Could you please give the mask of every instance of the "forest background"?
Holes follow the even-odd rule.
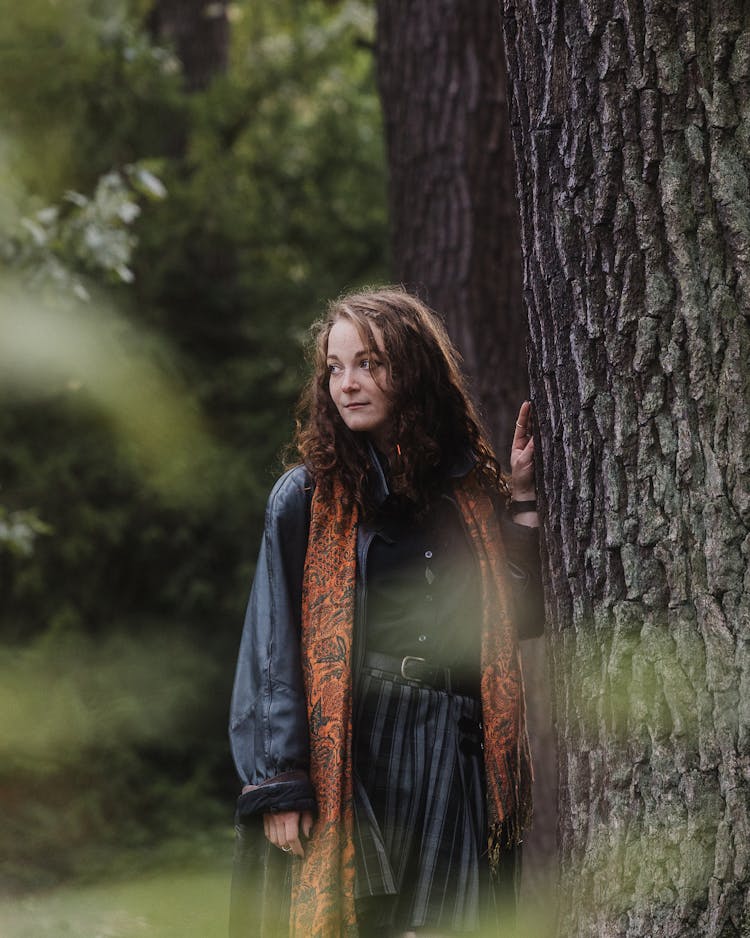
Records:
[[[215,23],[200,19],[200,43],[190,46],[188,7],[142,0],[31,0],[5,7],[0,48],[0,311],[0,428],[0,636],[0,877],[2,934],[162,934],[225,934],[236,781],[226,742],[227,709],[242,618],[260,536],[264,504],[293,425],[293,406],[304,376],[307,329],[331,297],[350,287],[389,280],[385,161],[373,58],[373,4],[249,0],[214,5]],[[85,885],[120,878],[125,895]]]

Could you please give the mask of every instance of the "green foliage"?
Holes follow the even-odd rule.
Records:
[[[110,171],[99,178],[92,197],[70,190],[65,193],[62,205],[50,205],[21,220],[18,230],[10,233],[6,239],[3,252],[9,265],[30,272],[30,286],[54,286],[58,291],[69,285],[80,299],[88,299],[88,293],[80,279],[74,276],[75,271],[128,283],[134,279],[130,264],[136,241],[131,225],[142,212],[136,198],[138,194],[154,199],[164,199],[166,191],[160,180],[144,166],[127,164],[122,171]]]
[[[9,173],[26,191],[44,200],[55,199],[68,188],[91,191],[98,177],[112,167],[121,166],[145,155],[159,153],[181,136],[185,106],[179,91],[179,64],[171,52],[153,46],[131,15],[127,0],[55,0],[29,0],[8,10],[3,18],[3,37],[0,46],[0,100],[4,129],[3,152]]]
[[[162,174],[171,196],[139,226],[142,262],[136,262],[139,306],[191,353],[200,345],[193,376],[205,406],[218,417],[218,432],[260,454],[266,466],[291,430],[290,412],[300,384],[301,348],[306,329],[326,300],[351,284],[384,277],[385,209],[383,159],[378,106],[372,83],[372,54],[355,46],[357,33],[344,14],[354,5],[346,4],[332,17],[312,3],[298,14],[294,33],[278,32],[236,44],[234,71],[193,102],[193,123],[183,160],[171,163]],[[270,398],[277,402],[272,420],[258,409],[255,402]]]
[[[51,533],[50,527],[40,520],[33,511],[9,511],[4,506],[0,505],[0,545],[17,554],[27,557],[33,553],[33,545],[38,535]]]
[[[6,881],[53,879],[76,871],[95,844],[150,844],[191,814],[197,824],[214,819],[218,795],[228,817],[235,784],[224,737],[229,688],[267,491],[278,470],[278,452],[292,430],[292,409],[303,377],[302,350],[307,327],[329,297],[360,283],[385,279],[385,177],[372,54],[373,10],[363,3],[233,4],[232,67],[201,94],[186,95],[173,52],[156,47],[143,30],[146,3],[31,0],[9,12],[0,53],[0,98],[7,134],[0,139],[0,391],[5,401],[0,413],[0,587],[2,591],[0,668],[10,678],[3,706],[12,717],[0,784],[18,809],[2,849]]]

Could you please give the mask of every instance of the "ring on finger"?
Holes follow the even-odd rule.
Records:
[[[281,850],[286,853],[292,852],[291,851],[292,847],[288,844],[281,846]]]

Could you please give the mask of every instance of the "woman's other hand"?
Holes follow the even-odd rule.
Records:
[[[313,816],[310,811],[286,811],[288,812],[268,813],[263,815],[265,836],[272,844],[285,852],[294,854],[300,858],[304,857],[304,850],[301,840],[301,836],[308,840],[312,828]]]

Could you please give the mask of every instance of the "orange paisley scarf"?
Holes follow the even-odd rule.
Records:
[[[357,509],[348,508],[343,487],[336,483],[331,497],[324,500],[317,489],[313,496],[303,585],[301,646],[310,735],[310,777],[317,795],[319,814],[303,861],[295,863],[292,891],[290,938],[358,938],[354,896],[355,879],[352,768],[352,647],[355,610],[357,521]],[[517,642],[509,614],[504,573],[504,551],[493,501],[472,473],[456,482],[454,492],[478,557],[482,586],[483,614],[481,695],[483,711],[490,863],[496,869],[504,845],[518,842],[531,814],[531,765],[526,732],[523,684]]]

